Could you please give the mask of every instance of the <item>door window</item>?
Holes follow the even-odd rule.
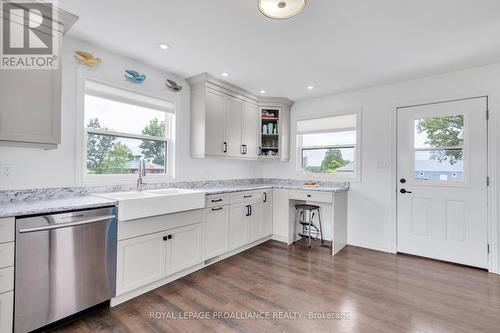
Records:
[[[415,179],[418,181],[447,182],[464,182],[464,115],[450,115],[441,117],[421,118],[415,120],[414,137],[414,165]]]

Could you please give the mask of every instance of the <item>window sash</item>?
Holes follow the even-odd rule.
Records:
[[[353,145],[332,145],[324,146],[300,147],[300,150],[304,151],[307,150],[329,149],[356,149],[356,145],[352,144]]]
[[[132,134],[114,131],[106,130],[99,129],[85,128],[86,133],[91,134],[110,136],[117,137],[132,139],[146,140],[151,141],[161,141],[166,142],[169,140],[165,137],[161,137],[144,135]]]

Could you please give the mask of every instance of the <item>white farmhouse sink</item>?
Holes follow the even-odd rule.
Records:
[[[124,221],[153,216],[174,213],[184,211],[204,208],[205,204],[205,193],[201,191],[184,189],[166,189],[143,191],[100,193],[95,195],[101,197],[117,201],[119,202],[118,217],[120,221]]]

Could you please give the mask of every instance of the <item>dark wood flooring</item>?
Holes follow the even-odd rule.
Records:
[[[330,256],[328,248],[316,247],[309,251],[302,243],[289,247],[281,243],[270,241],[171,283],[111,309],[104,309],[60,328],[56,332],[197,332],[410,332],[500,332],[500,277],[481,270],[415,257],[383,253],[349,246],[334,257]],[[220,319],[211,315],[206,319],[182,319],[179,315],[187,316],[190,311],[194,315],[216,312],[225,312]],[[242,318],[255,313],[283,318],[265,319]],[[334,318],[308,319],[309,312]],[[304,317],[295,320],[289,311],[302,312]],[[151,318],[151,313],[172,318]]]

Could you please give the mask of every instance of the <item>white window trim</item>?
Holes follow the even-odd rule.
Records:
[[[293,130],[293,136],[290,140],[294,139],[295,144],[296,162],[296,176],[300,178],[309,180],[313,179],[330,181],[353,182],[361,182],[362,148],[362,108],[353,108],[355,109],[350,109],[320,114],[313,118],[299,118],[295,120],[295,124]],[[327,117],[332,117],[348,115],[351,114],[356,114],[357,119],[356,124],[355,167],[355,171],[353,175],[338,174],[312,173],[304,172],[302,168],[302,147],[299,146],[297,141],[297,123],[298,121],[319,119]],[[340,147],[349,146],[351,145],[340,145],[331,147]]]
[[[137,175],[131,174],[120,175],[114,174],[90,175],[86,173],[86,152],[87,130],[85,124],[85,83],[87,80],[96,82],[113,88],[122,90],[171,103],[173,106],[173,111],[170,115],[170,120],[167,125],[166,133],[170,133],[165,139],[167,142],[167,162],[165,174],[148,174],[144,179],[145,183],[156,183],[169,182],[173,180],[175,176],[175,120],[176,102],[167,99],[163,96],[159,96],[145,89],[144,86],[132,87],[125,82],[121,81],[113,81],[100,77],[97,73],[79,68],[77,69],[76,114],[76,147],[75,152],[76,168],[76,183],[81,186],[102,185],[134,185],[137,179]],[[116,132],[117,136],[132,137],[130,133],[122,133]],[[112,130],[107,133],[112,134]]]

